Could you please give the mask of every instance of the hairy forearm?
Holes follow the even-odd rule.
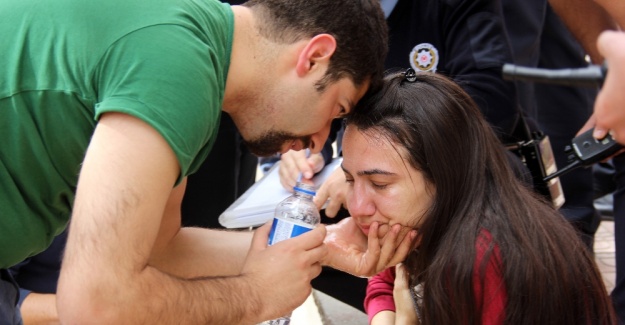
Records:
[[[589,55],[594,63],[599,64],[603,62],[603,58],[598,51],[596,45],[596,41],[599,34],[605,30],[617,28],[616,24],[610,15],[599,4],[592,0],[549,0],[550,5],[563,21],[567,27]]]
[[[256,318],[261,312],[256,291],[244,276],[201,278],[189,280],[171,276],[151,267],[147,267],[130,279],[122,280],[115,285],[93,278],[89,283],[74,281],[70,283],[59,283],[59,314],[63,323],[72,324],[93,323],[106,324],[249,324],[261,320]]]
[[[214,276],[236,275],[240,273],[246,255],[249,248],[253,233],[249,231],[214,230],[201,228],[182,228],[172,239],[162,252],[153,252],[149,264],[162,271],[183,278],[190,278]]]

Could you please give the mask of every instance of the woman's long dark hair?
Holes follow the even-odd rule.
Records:
[[[411,253],[405,262],[411,274],[411,285],[424,282],[423,307],[423,324],[482,324],[481,301],[475,300],[473,276],[476,272],[483,280],[485,266],[475,269],[477,237],[486,230],[493,237],[482,261],[487,264],[495,246],[499,249],[500,270],[506,289],[505,324],[615,324],[615,319],[611,303],[593,257],[578,237],[570,224],[544,200],[525,187],[514,175],[506,158],[504,149],[472,100],[459,86],[444,77],[429,73],[417,74],[415,82],[409,82],[402,73],[387,76],[381,89],[363,98],[347,121],[348,125],[357,127],[360,131],[382,133],[408,150],[411,166],[419,170],[436,187],[434,199],[419,228],[421,239],[418,253]]]

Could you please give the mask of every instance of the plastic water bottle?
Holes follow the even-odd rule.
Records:
[[[275,211],[272,227],[269,235],[268,244],[272,245],[286,239],[294,237],[314,229],[316,225],[320,223],[320,215],[318,210],[312,199],[316,193],[313,185],[297,182],[294,188],[294,193],[278,204]]]
[[[315,226],[320,223],[320,215],[318,210],[312,199],[316,193],[314,186],[297,182],[293,194],[278,204],[275,211],[272,227],[269,235],[268,244],[272,245],[279,242],[299,235],[314,229]],[[290,324],[291,313],[287,315],[276,319],[263,322],[262,325],[286,325]]]

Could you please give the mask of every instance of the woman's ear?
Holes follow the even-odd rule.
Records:
[[[328,65],[331,57],[336,49],[336,40],[332,35],[326,34],[319,34],[312,38],[302,50],[298,58],[296,69],[298,76],[303,77],[308,73],[318,68],[319,66]]]

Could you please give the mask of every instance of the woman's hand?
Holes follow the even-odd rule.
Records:
[[[401,263],[396,266],[396,277],[394,282],[393,295],[396,309],[395,320],[395,325],[420,324],[410,290],[409,285],[409,275],[405,266]]]

